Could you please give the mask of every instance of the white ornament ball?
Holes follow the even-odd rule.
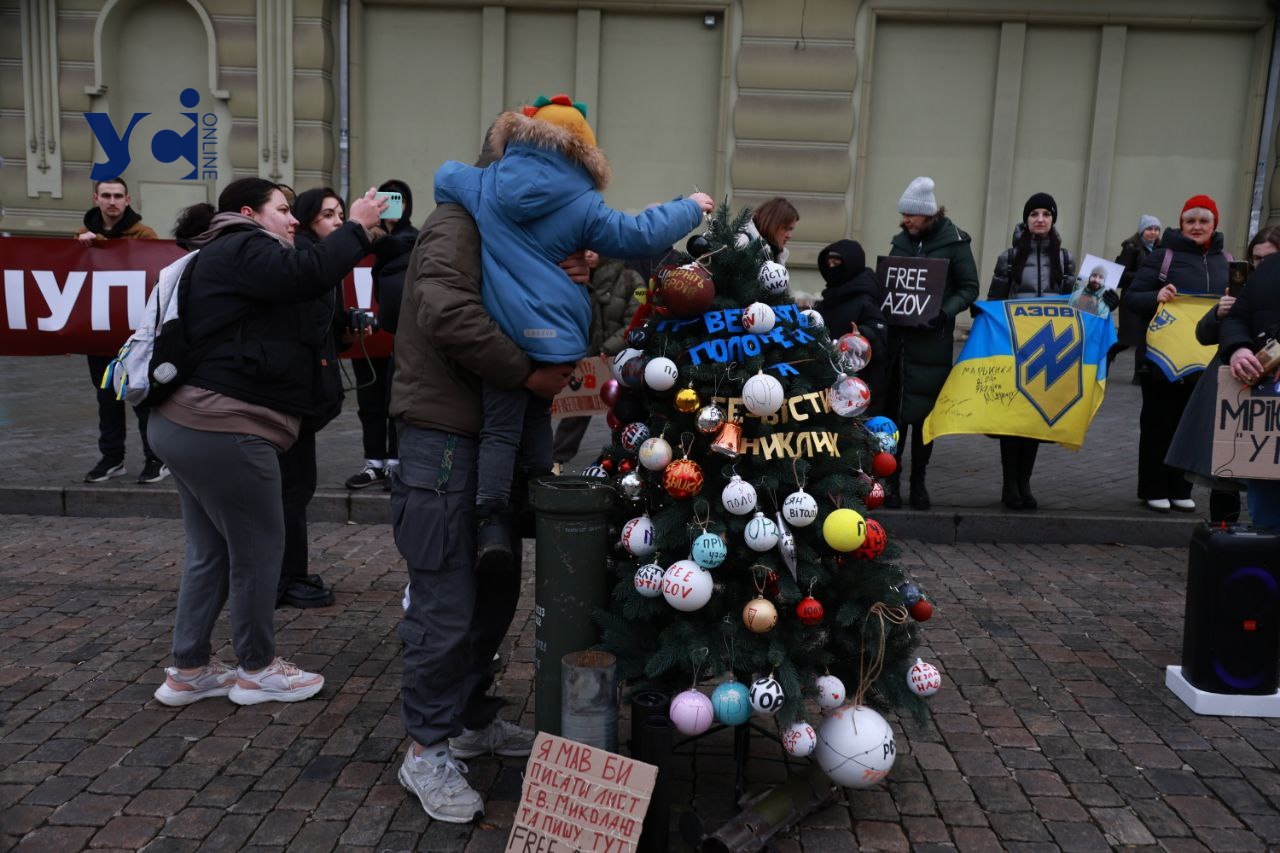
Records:
[[[907,672],[907,683],[916,694],[922,697],[928,697],[937,693],[941,686],[941,674],[935,666],[918,658],[915,664]]]
[[[810,755],[816,747],[817,741],[817,735],[810,723],[799,721],[787,727],[782,734],[782,744],[789,755],[796,757],[805,757]]]
[[[629,554],[638,557],[646,557],[654,553],[655,548],[654,539],[654,531],[652,523],[648,516],[640,516],[630,520],[624,525],[621,535],[622,544]]]
[[[628,387],[636,387],[636,381],[638,377],[643,375],[642,371],[637,374],[637,368],[628,368],[627,366],[630,362],[643,357],[643,351],[635,348],[625,348],[613,357],[611,372],[613,377],[621,385]]]
[[[587,478],[604,479],[608,479],[610,475],[601,465],[592,465],[583,469],[582,476]]]
[[[870,404],[870,390],[865,381],[858,377],[844,376],[831,386],[827,393],[827,399],[833,411],[841,417],[852,417],[862,414]]]
[[[810,495],[802,490],[790,494],[784,501],[782,508],[783,517],[787,523],[795,527],[807,527],[817,520],[818,510],[816,500]]]
[[[749,304],[742,312],[741,323],[743,329],[749,333],[766,334],[773,330],[776,323],[776,316],[774,311],[769,305],[759,302]]]
[[[772,675],[755,680],[750,688],[750,698],[753,709],[757,714],[765,716],[772,716],[780,710],[785,701],[785,695],[779,682]]]
[[[745,232],[738,232],[735,236],[735,247],[741,249],[747,247],[751,241],[751,237]]]
[[[673,451],[671,445],[662,436],[655,436],[646,440],[641,444],[638,454],[639,463],[647,469],[653,471],[662,471],[669,465],[673,457]]]
[[[755,516],[749,521],[744,531],[744,539],[749,548],[760,553],[766,552],[777,546],[780,535],[776,524],[761,512],[757,512]]]
[[[682,734],[689,736],[696,736],[708,730],[715,719],[711,700],[700,692],[692,689],[682,692],[673,698],[669,710],[669,716],[676,729]]]
[[[789,274],[785,266],[771,260],[766,260],[759,270],[759,280],[765,291],[770,294],[777,295],[787,292],[789,283]]]
[[[670,566],[663,575],[663,594],[668,603],[674,608],[683,612],[693,612],[706,605],[712,594],[714,584],[711,573],[703,569],[691,560],[680,560]]]
[[[722,491],[721,498],[722,506],[733,515],[745,515],[755,510],[757,503],[757,493],[754,487],[738,475],[734,475]]]
[[[672,359],[664,357],[657,357],[648,362],[644,370],[644,380],[646,385],[656,391],[667,391],[677,383],[679,373],[678,368]]]
[[[806,319],[808,328],[825,328],[825,322],[820,312],[814,309],[804,309],[801,313]]]
[[[641,596],[648,598],[655,598],[662,595],[664,570],[659,564],[650,563],[639,567],[634,576],[634,587]]]
[[[744,404],[750,413],[759,417],[766,417],[774,414],[781,408],[784,397],[783,385],[774,377],[762,372],[751,377],[744,383],[742,395]]]
[[[828,674],[817,677],[815,683],[818,693],[817,701],[822,710],[830,710],[840,707],[845,703],[846,695],[846,690],[842,680],[835,676]]]
[[[813,754],[818,764],[833,782],[849,788],[866,788],[881,782],[888,775],[896,757],[896,746],[891,726],[879,713],[865,706],[847,705],[832,712],[818,729],[818,744]]]

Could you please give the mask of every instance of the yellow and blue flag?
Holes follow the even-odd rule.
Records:
[[[1088,427],[1103,398],[1106,382],[1106,356],[1117,337],[1111,321],[1070,307],[1064,297],[975,303],[976,316],[967,342],[924,424],[923,436],[926,443],[943,434],[981,434],[1019,436],[1055,442],[1074,450],[1082,445]]]
[[[1197,372],[1204,370],[1216,351],[1217,347],[1200,345],[1195,336],[1195,327],[1208,311],[1216,307],[1219,297],[1211,296],[1179,294],[1168,302],[1158,305],[1156,313],[1148,326],[1146,337],[1148,358],[1156,364],[1170,381],[1175,381]]]

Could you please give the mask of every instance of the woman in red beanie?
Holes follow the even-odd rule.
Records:
[[[1217,229],[1219,218],[1217,204],[1208,195],[1196,195],[1187,200],[1181,211],[1178,230],[1166,229],[1161,241],[1164,250],[1150,253],[1124,297],[1122,321],[1140,336],[1162,305],[1180,294],[1225,294],[1228,278],[1228,258],[1223,251],[1224,236]],[[1143,402],[1140,418],[1138,496],[1153,512],[1194,511],[1197,507],[1191,497],[1192,485],[1179,470],[1163,462],[1201,370],[1171,381],[1154,362],[1141,380]]]

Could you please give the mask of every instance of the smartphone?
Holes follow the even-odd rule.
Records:
[[[1227,294],[1233,296],[1238,296],[1240,291],[1246,283],[1250,273],[1249,265],[1247,261],[1229,261]]]
[[[379,216],[385,220],[398,220],[403,217],[403,198],[401,193],[397,192],[384,191],[376,193],[376,198],[387,201],[387,207]]]

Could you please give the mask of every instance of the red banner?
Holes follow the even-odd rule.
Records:
[[[0,268],[3,272],[0,355],[115,354],[140,321],[148,295],[157,282],[159,270],[184,254],[174,241],[121,239],[98,241],[87,246],[72,238],[0,237]],[[343,282],[345,306],[376,310],[373,293],[370,255]],[[384,356],[390,354],[392,337],[383,331],[367,338],[365,349],[356,348],[345,355]]]

